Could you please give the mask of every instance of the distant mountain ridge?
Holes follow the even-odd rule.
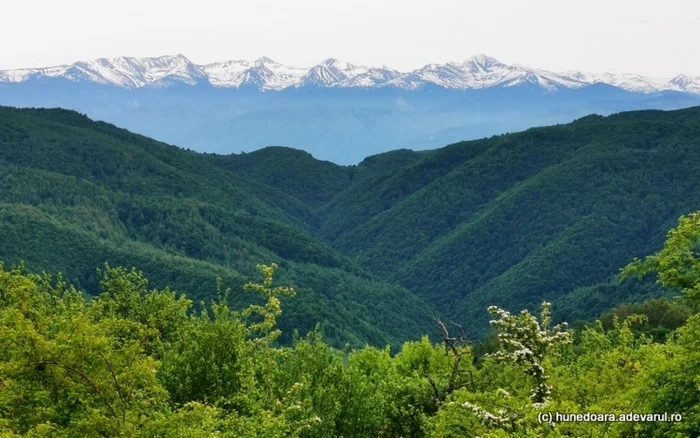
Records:
[[[700,76],[678,75],[672,78],[654,78],[636,74],[593,73],[574,71],[559,73],[515,64],[509,65],[489,56],[481,54],[473,56],[462,62],[450,62],[443,64],[428,64],[421,68],[408,72],[402,72],[386,67],[361,66],[331,58],[311,67],[296,67],[284,65],[264,56],[254,61],[234,60],[200,65],[193,62],[182,54],[164,56],[139,58],[131,57],[104,58],[51,67],[17,69],[0,71],[0,83],[13,83],[54,78],[62,78],[77,82],[89,82],[129,89],[148,87],[167,87],[175,84],[196,85],[204,84],[216,87],[231,88],[252,87],[259,90],[268,91],[311,86],[329,88],[395,88],[405,90],[416,90],[432,85],[453,90],[475,90],[496,87],[511,87],[525,85],[533,85],[550,92],[562,89],[574,89],[600,83],[639,93],[652,93],[666,91],[700,94]]]
[[[0,106],[74,109],[86,115],[168,143],[198,151],[226,154],[252,151],[268,146],[286,146],[305,150],[317,158],[341,164],[356,164],[368,156],[397,149],[425,150],[461,141],[523,130],[532,127],[566,123],[592,113],[607,115],[622,111],[650,109],[672,110],[700,105],[700,78],[680,75],[671,79],[650,78],[635,74],[620,75],[577,72],[556,73],[518,65],[508,65],[487,55],[476,55],[464,61],[428,65],[410,72],[401,72],[385,66],[375,67],[362,66],[331,58],[309,68],[290,67],[265,57],[252,61],[231,61],[198,65],[182,55],[149,58],[105,58],[56,67],[0,71]]]

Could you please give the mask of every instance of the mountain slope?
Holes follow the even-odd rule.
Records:
[[[291,327],[311,330],[318,321],[335,344],[394,344],[432,329],[430,307],[400,287],[379,280],[336,251],[313,238],[308,231],[317,227],[318,217],[304,203],[272,187],[248,180],[213,164],[204,156],[160,143],[102,123],[93,122],[77,113],[61,110],[20,110],[0,107],[0,233],[3,237],[0,259],[9,264],[23,260],[30,270],[62,271],[68,280],[93,293],[97,288],[96,268],[105,263],[141,268],[157,287],[169,284],[196,301],[215,297],[217,275],[233,288],[235,300],[240,304],[250,301],[240,286],[255,276],[255,264],[276,262],[281,265],[280,280],[296,286],[299,296],[289,302],[283,325],[286,340],[290,340]]]
[[[540,300],[553,300],[576,288],[604,281],[631,258],[653,251],[663,241],[664,233],[678,216],[696,210],[700,202],[698,169],[700,165],[700,112],[696,108],[684,112],[668,113],[633,113],[601,119],[591,118],[563,127],[545,128],[493,139],[489,148],[421,188],[340,238],[332,240],[337,247],[356,256],[359,262],[389,276],[430,301],[464,321],[484,321],[483,308],[491,304],[534,307]],[[478,149],[478,143],[464,143],[460,147],[470,150]]]
[[[105,261],[141,265],[155,282],[173,283],[197,298],[211,296],[214,274],[239,285],[252,273],[254,263],[280,261],[284,280],[291,280],[303,291],[288,318],[305,329],[322,320],[336,342],[393,341],[414,332],[431,330],[429,302],[441,313],[464,324],[474,336],[487,330],[485,307],[494,303],[512,308],[534,308],[543,300],[554,301],[568,315],[588,319],[619,303],[659,293],[651,284],[615,286],[617,270],[634,257],[656,252],[679,215],[697,210],[700,203],[700,107],[676,111],[644,111],[585,117],[567,125],[560,125],[454,144],[432,151],[399,150],[366,158],[357,166],[339,166],[290,148],[270,147],[253,153],[224,156],[183,151],[65,111],[3,109],[0,125],[0,151],[3,236],[12,236],[0,257],[10,261],[25,259],[32,270],[56,265],[89,290],[95,286],[94,265]]]
[[[288,148],[276,147],[269,147],[246,154],[234,155],[209,155],[210,160],[213,164],[229,170],[248,179],[276,188],[298,199],[311,208],[316,208],[327,203],[340,192],[349,186],[355,172],[352,168],[345,167],[329,162],[316,160],[307,152]],[[269,171],[274,168],[274,172]]]
[[[534,307],[543,300],[566,303],[567,313],[590,318],[600,311],[582,291],[608,290],[607,307],[654,291],[646,286],[638,290],[627,285],[612,294],[610,282],[629,259],[656,251],[679,215],[697,210],[700,205],[700,107],[671,112],[651,111],[622,113],[607,117],[589,116],[567,125],[531,129],[524,132],[454,144],[441,149],[419,153],[405,152],[391,159],[392,154],[374,156],[349,169],[355,173],[351,182],[317,211],[321,225],[315,234],[371,271],[404,286],[478,334],[487,328],[484,309],[493,303],[511,308]],[[394,167],[372,171],[372,162],[400,162]],[[273,150],[267,150],[266,163],[274,163]]]

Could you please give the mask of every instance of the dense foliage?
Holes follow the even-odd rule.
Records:
[[[191,301],[167,289],[151,289],[141,273],[107,266],[101,271],[100,294],[89,299],[59,278],[0,269],[0,432],[2,436],[66,437],[70,436],[263,437],[496,437],[583,436],[638,437],[695,436],[700,428],[700,393],[697,389],[700,361],[700,316],[694,311],[660,343],[633,330],[647,318],[643,315],[613,316],[611,326],[599,322],[574,333],[564,325],[551,327],[550,303],[543,303],[540,318],[527,311],[514,314],[495,306],[489,308],[498,343],[492,351],[478,358],[457,326],[436,320],[442,331],[442,344],[427,338],[405,343],[397,354],[369,346],[341,351],[328,347],[317,330],[296,338],[291,346],[278,346],[277,319],[282,312],[280,297],[294,294],[293,289],[272,283],[277,265],[259,266],[263,282],[246,284],[245,290],[258,298],[242,311],[233,311],[227,303],[230,292],[219,283],[213,300],[194,313]],[[634,262],[622,271],[624,277],[657,273],[662,286],[679,289],[689,310],[700,306],[697,245],[700,240],[700,212],[682,218],[658,254]],[[564,421],[559,415],[614,415],[617,421]],[[631,414],[674,414],[654,421],[626,420]],[[657,304],[649,303],[646,308],[651,313]]]
[[[305,334],[321,322],[321,330],[332,345],[397,344],[431,330],[432,308],[402,288],[371,275],[340,253],[310,235],[317,216],[301,202],[272,187],[245,179],[210,163],[208,157],[154,141],[68,111],[0,108],[0,259],[9,264],[23,263],[30,272],[61,272],[70,283],[87,292],[97,293],[100,280],[94,269],[106,262],[116,266],[138,266],[156,287],[169,286],[184,292],[195,302],[211,298],[217,276],[233,289],[232,300],[239,309],[248,302],[241,286],[256,275],[256,263],[273,261],[284,267],[281,278],[296,287],[298,295],[280,321],[288,343],[294,328]]]
[[[617,268],[629,260],[658,250],[676,218],[700,206],[700,144],[700,107],[670,112],[646,111],[587,117],[572,123],[450,145],[434,151],[415,152],[400,150],[367,158],[358,166],[341,166],[315,159],[306,153],[278,146],[240,155],[199,154],[154,141],[68,111],[0,108],[0,258],[9,264],[24,262],[28,272],[62,272],[68,282],[90,293],[97,293],[100,280],[94,269],[106,261],[115,266],[139,267],[156,288],[171,286],[196,302],[211,298],[217,275],[232,289],[231,305],[238,310],[250,303],[241,286],[254,277],[257,263],[277,262],[282,268],[279,279],[295,287],[298,294],[281,317],[282,341],[289,344],[293,328],[305,334],[321,322],[321,331],[332,346],[393,345],[433,331],[432,316],[443,315],[463,325],[471,337],[479,337],[488,331],[488,305],[536,310],[543,300],[553,303],[555,321],[589,321],[621,304],[673,295],[650,281],[619,283]]]
[[[327,203],[315,208],[321,225],[315,234],[369,270],[405,287],[473,331],[484,332],[488,326],[484,309],[492,304],[535,310],[542,300],[550,301],[570,320],[593,318],[621,303],[661,296],[662,292],[652,284],[618,286],[617,268],[631,259],[659,250],[665,233],[679,216],[696,210],[700,204],[700,107],[677,111],[645,111],[586,117],[570,124],[530,129],[524,132],[454,144],[438,150],[418,153],[403,151],[372,157],[354,168],[337,168],[332,181],[340,181],[351,170],[352,182]],[[303,170],[296,171],[297,183],[285,179],[283,186],[314,189],[303,184],[305,176],[327,171],[327,163],[307,161]],[[268,174],[277,174],[287,161],[278,148],[258,152],[258,156],[266,155]],[[274,186],[277,182],[246,170],[240,174]],[[250,157],[232,156],[227,159],[240,162],[248,170]],[[302,201],[313,195],[287,192]]]

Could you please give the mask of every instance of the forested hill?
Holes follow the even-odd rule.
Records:
[[[342,167],[310,159],[309,154],[272,147],[251,154],[215,157],[213,161],[244,176],[282,189],[313,209],[321,224],[315,235],[358,262],[363,267],[405,287],[477,332],[486,328],[486,306],[493,304],[514,308],[534,307],[544,299],[554,301],[555,317],[568,319],[591,318],[617,303],[643,298],[658,293],[649,284],[629,283],[618,287],[615,275],[631,258],[657,251],[678,216],[697,210],[700,206],[700,107],[676,111],[646,111],[622,113],[606,117],[592,115],[565,125],[531,129],[524,132],[459,143],[429,152],[396,151],[367,158],[358,166]],[[289,170],[292,161],[295,169],[283,179],[275,179]],[[321,174],[330,184],[317,185]],[[343,187],[329,194],[328,186]],[[257,166],[266,163],[264,172]],[[319,198],[328,201],[319,206]]]
[[[23,259],[30,270],[59,271],[88,292],[97,290],[96,268],[105,263],[138,267],[158,287],[170,285],[197,300],[214,296],[216,275],[234,288],[234,299],[242,300],[237,288],[254,273],[255,263],[280,263],[279,280],[292,283],[300,294],[288,303],[281,325],[286,337],[294,326],[304,332],[320,321],[327,338],[336,344],[393,343],[433,330],[432,310],[464,324],[473,337],[486,330],[487,305],[534,309],[543,299],[552,300],[555,319],[591,318],[617,304],[657,294],[650,284],[628,282],[618,287],[615,276],[632,258],[656,252],[679,217],[700,207],[700,107],[670,112],[650,111],[623,113],[607,117],[591,116],[566,124],[455,144],[426,153],[401,150],[369,157],[357,166],[339,166],[294,149],[271,147],[252,153],[226,156],[196,153],[159,143],[67,110],[0,110],[0,259],[10,264]]]
[[[240,286],[256,276],[255,264],[277,262],[280,266],[279,279],[297,287],[297,297],[289,302],[281,326],[288,341],[296,328],[305,333],[319,323],[326,337],[336,345],[395,344],[432,330],[433,309],[404,289],[377,278],[309,233],[320,225],[317,214],[299,200],[269,186],[249,180],[211,164],[201,155],[154,141],[68,111],[0,108],[0,260],[8,266],[23,261],[29,271],[61,272],[70,282],[91,293],[98,291],[98,271],[105,263],[142,269],[154,287],[172,287],[195,301],[216,297],[216,276],[233,289],[233,300],[242,307],[251,293],[242,291]]]

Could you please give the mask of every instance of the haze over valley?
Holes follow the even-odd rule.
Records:
[[[617,111],[641,109],[676,109],[700,104],[700,78],[682,74],[667,78],[655,78],[637,74],[597,74],[574,71],[559,73],[517,65],[508,65],[486,55],[476,55],[464,61],[429,65],[404,73],[387,67],[366,67],[330,58],[309,68],[290,67],[264,57],[251,61],[228,61],[197,65],[182,55],[151,58],[104,58],[61,66],[0,71],[0,104],[27,107],[61,107],[80,111],[95,119],[103,120],[162,141],[202,152],[231,153],[248,152],[272,145],[286,146],[306,150],[318,158],[341,164],[357,164],[367,156],[400,148],[419,150],[436,148],[454,142],[570,121],[591,113],[607,115]]]

